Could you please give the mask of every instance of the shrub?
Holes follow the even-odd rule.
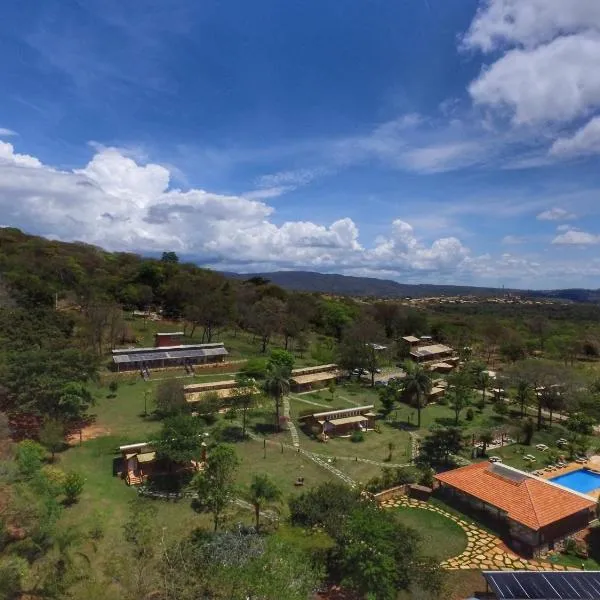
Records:
[[[65,503],[69,505],[77,502],[83,490],[84,480],[82,476],[75,472],[69,472],[66,476],[63,488],[65,496]]]
[[[113,380],[109,383],[108,388],[110,392],[111,396],[111,397],[115,397],[118,389],[118,384],[117,380]]]
[[[577,551],[577,545],[576,541],[572,538],[567,538],[564,543],[564,548],[563,552],[566,554],[575,555]]]
[[[421,473],[419,479],[419,484],[431,488],[433,487],[434,479],[434,470],[430,468],[424,468]]]
[[[241,368],[241,372],[245,374],[246,376],[255,378],[256,379],[264,379],[266,375],[267,363],[267,359],[258,357],[248,359],[245,365]]]
[[[42,463],[45,457],[46,453],[45,449],[38,443],[32,440],[24,440],[17,445],[16,457],[16,461],[19,472],[26,478],[31,478],[41,469]]]
[[[362,431],[358,430],[354,430],[352,433],[351,438],[350,438],[353,443],[357,443],[365,441],[364,440],[364,434]]]
[[[468,421],[472,421],[474,418],[474,412],[472,408],[468,408],[467,412],[466,413],[466,420]]]

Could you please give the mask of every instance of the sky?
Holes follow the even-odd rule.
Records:
[[[177,252],[182,259],[221,270],[245,272],[302,269],[416,282],[535,288],[600,287],[600,4],[599,0],[97,0],[7,0],[0,25],[0,224],[62,241],[82,241],[107,248],[158,256],[164,250]]]

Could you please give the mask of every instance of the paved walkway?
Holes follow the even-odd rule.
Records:
[[[284,395],[283,402],[283,413],[285,418],[288,425],[288,429],[290,433],[292,439],[292,443],[295,448],[299,447],[299,439],[297,430],[295,425],[290,417],[290,406],[288,397]]]
[[[546,561],[526,559],[508,550],[500,539],[477,526],[459,517],[432,504],[404,496],[399,498],[383,501],[382,506],[386,508],[405,507],[418,508],[442,515],[455,522],[465,533],[467,537],[467,547],[461,554],[443,561],[441,567],[450,570],[467,570],[471,569],[488,570],[498,570],[565,571],[569,568]]]

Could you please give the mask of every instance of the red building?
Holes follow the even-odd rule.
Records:
[[[182,345],[183,338],[184,334],[183,332],[171,332],[167,333],[155,333],[155,342],[154,346],[158,348],[166,347],[170,347]]]

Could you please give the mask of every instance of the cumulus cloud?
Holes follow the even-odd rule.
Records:
[[[181,190],[172,187],[170,169],[156,163],[140,164],[139,159],[125,155],[120,149],[99,147],[86,166],[70,171],[58,170],[43,164],[35,157],[17,153],[11,144],[0,142],[0,212],[5,223],[37,233],[65,240],[81,240],[111,249],[144,252],[172,249],[206,264],[244,266],[311,267],[323,269],[388,269],[397,273],[426,273],[449,272],[459,268],[470,253],[457,238],[442,238],[427,244],[418,238],[411,225],[400,220],[392,222],[390,236],[379,239],[370,249],[360,245],[358,228],[351,218],[340,218],[327,225],[306,221],[273,222],[274,209],[262,200],[248,197],[218,194],[200,189]]]
[[[544,211],[538,214],[536,218],[539,220],[548,221],[554,221],[571,220],[576,218],[577,216],[562,208],[555,207]]]
[[[584,155],[600,154],[600,117],[595,117],[571,136],[558,139],[553,144],[550,150],[550,155],[571,157],[575,156]]]
[[[517,44],[526,47],[532,47],[552,40],[558,35],[574,33],[583,29],[593,28],[600,29],[600,4],[595,0],[523,0],[489,0],[483,3],[463,40],[465,48],[478,48],[486,52],[497,50],[506,44]]]
[[[521,127],[541,133],[540,140],[542,146],[545,135],[556,138],[556,131],[562,131],[562,138],[555,139],[545,157],[539,156],[530,157],[521,166],[538,166],[582,154],[594,154],[600,152],[600,124],[595,116],[600,109],[600,72],[597,67],[600,62],[600,2],[593,0],[483,0],[461,44],[463,49],[480,51],[492,57],[491,63],[483,67],[478,77],[469,85],[468,90],[475,105],[485,108],[487,117],[508,118],[516,128]],[[584,118],[588,122],[582,126]]]
[[[600,244],[600,235],[597,235],[582,231],[573,229],[572,229],[560,234],[553,239],[552,244],[559,245],[572,245],[585,246]]]
[[[468,88],[475,103],[511,111],[515,124],[534,124],[548,122],[567,122],[587,114],[600,103],[600,72],[597,67],[600,60],[600,34],[589,32],[580,34],[560,37],[547,44],[531,49],[514,49],[509,51],[480,75]]]

